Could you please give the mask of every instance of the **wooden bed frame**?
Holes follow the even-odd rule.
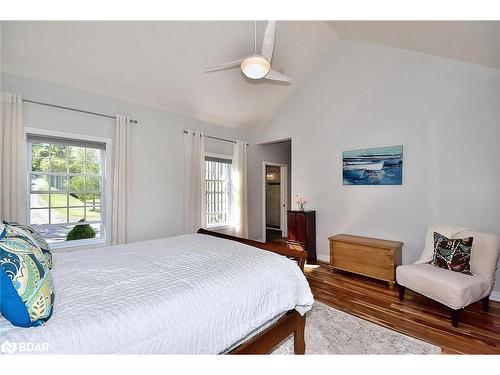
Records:
[[[301,315],[295,310],[290,310],[275,323],[250,339],[232,350],[227,354],[267,354],[271,352],[273,348],[293,333],[294,335],[294,350],[295,354],[305,354],[305,341],[304,334],[306,317]],[[278,244],[266,243],[250,240],[203,229],[199,229],[197,233],[232,240],[285,256],[296,261],[303,272],[305,263],[307,259],[307,252],[302,249],[292,249]]]

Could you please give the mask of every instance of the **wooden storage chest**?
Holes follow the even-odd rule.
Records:
[[[395,271],[397,266],[401,265],[402,255],[402,242],[377,239],[343,234],[329,237],[330,247],[330,263],[334,269],[350,272],[370,277],[388,282],[392,286],[396,283]]]

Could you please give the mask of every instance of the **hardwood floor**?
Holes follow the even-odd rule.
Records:
[[[315,298],[324,303],[343,311],[386,327],[442,347],[442,354],[500,354],[500,302],[491,301],[488,313],[482,311],[481,303],[476,303],[463,310],[459,327],[452,327],[450,319],[450,311],[445,307],[427,298],[417,294],[407,289],[404,302],[399,301],[397,288],[390,289],[386,283],[350,274],[331,271],[327,263],[318,262],[306,266],[305,272]]]

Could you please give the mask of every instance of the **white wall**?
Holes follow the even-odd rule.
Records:
[[[22,94],[23,98],[79,108],[113,115],[119,113],[137,119],[139,123],[131,128],[131,190],[128,211],[129,234],[127,239],[131,242],[183,233],[183,129],[197,129],[214,136],[233,139],[241,139],[252,143],[255,136],[232,129],[225,128],[160,111],[109,98],[86,93],[4,73],[2,77],[2,90]],[[113,138],[115,120],[26,103],[25,108],[25,126],[90,135]],[[231,155],[232,151],[231,144],[207,139],[206,151]]]
[[[435,223],[462,225],[500,234],[500,71],[418,53],[370,44],[341,41],[336,44],[314,71],[291,96],[259,137],[258,142],[292,137],[292,195],[299,192],[309,199],[308,208],[317,210],[318,258],[329,260],[327,237],[339,233],[348,233],[404,241],[403,262],[410,263],[417,259],[423,249],[425,229]],[[347,150],[404,144],[403,186],[343,186],[341,174],[341,151]],[[500,281],[495,289],[500,292]]]

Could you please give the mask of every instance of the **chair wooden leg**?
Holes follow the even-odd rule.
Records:
[[[457,309],[459,310],[453,310],[451,311],[452,325],[454,327],[458,327],[459,323],[461,309]]]
[[[489,310],[489,296],[485,297],[482,301],[482,307],[484,312],[488,312]]]
[[[305,316],[301,316],[298,312],[294,312],[296,313],[296,324],[294,334],[294,353],[297,354],[305,354],[305,324],[306,318]]]
[[[406,287],[400,285],[398,286],[399,294],[399,300],[402,301],[404,300],[404,296],[406,288]]]

